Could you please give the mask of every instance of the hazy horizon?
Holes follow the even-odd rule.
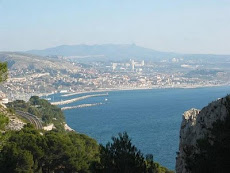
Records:
[[[107,0],[95,1],[87,1],[73,0],[65,1],[59,0],[55,1],[15,0],[0,0],[0,19],[1,23],[0,32],[0,51],[16,51],[39,50],[64,45],[75,45],[84,44],[89,45],[100,44],[135,44],[139,46],[152,49],[157,51],[170,52],[189,54],[230,54],[228,43],[230,39],[230,1],[226,0],[215,0],[211,1],[207,0],[200,1],[196,0],[191,0],[185,1],[179,0],[175,2],[169,0],[159,1],[151,0],[136,1],[126,0],[125,2],[120,0],[116,1]]]

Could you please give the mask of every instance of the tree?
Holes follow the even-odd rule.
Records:
[[[24,126],[22,130],[18,131],[6,132],[11,134],[6,144],[5,144],[0,152],[0,173],[14,173],[19,172],[28,173],[33,172],[38,173],[45,172],[43,173],[64,172],[69,173],[73,172],[77,172],[86,173],[91,172],[91,163],[99,161],[99,152],[98,145],[96,141],[84,135],[73,132],[58,132],[52,131],[40,133],[38,130],[34,129],[32,125],[29,124]]]
[[[126,132],[122,133],[119,133],[117,139],[116,137],[112,137],[112,143],[108,142],[106,146],[100,145],[100,162],[95,163],[92,165],[94,169],[94,172],[105,173],[109,172],[110,173],[173,173],[173,172],[162,166],[160,164],[153,161],[153,155],[151,154],[147,154],[145,159],[144,157],[140,150],[137,149],[131,142],[131,140]]]
[[[17,173],[32,173],[33,171],[33,157],[29,151],[20,149],[17,145],[16,143],[11,143],[7,145],[6,145],[1,152],[0,159],[0,169],[2,173],[10,173],[8,172]]]
[[[131,143],[131,140],[126,132],[122,133],[119,133],[119,137],[112,137],[112,139],[113,143],[108,142],[105,147],[101,145],[100,148],[101,168],[101,172],[122,173],[141,173],[146,172],[146,167],[145,160],[142,153]]]
[[[9,122],[9,118],[2,113],[0,111],[0,130],[3,130],[5,127]]]
[[[7,63],[4,63],[0,62],[0,82],[2,82],[6,80],[8,75],[7,73],[8,69],[7,67]]]

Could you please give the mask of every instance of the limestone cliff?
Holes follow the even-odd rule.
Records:
[[[13,113],[8,111],[5,106],[0,104],[0,113],[5,116],[9,118],[9,123],[6,125],[5,130],[21,130],[26,123],[24,122],[20,119]]]
[[[227,96],[227,97],[217,100],[211,103],[207,106],[202,109],[201,111],[193,108],[183,114],[180,132],[180,137],[179,150],[178,155],[176,161],[176,172],[179,173],[185,173],[189,172],[186,168],[185,157],[186,155],[185,150],[192,147],[193,146],[195,147],[197,140],[205,137],[206,136],[210,136],[210,131],[207,129],[212,128],[213,123],[217,121],[218,120],[225,120],[226,117],[229,113],[228,103],[230,99],[230,96]],[[191,152],[193,153],[198,152],[194,148]]]

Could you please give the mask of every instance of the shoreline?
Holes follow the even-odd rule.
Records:
[[[230,86],[230,85],[207,85],[203,86],[199,85],[194,85],[196,86],[173,86],[175,87],[170,86],[166,86],[160,87],[161,86],[153,87],[140,87],[136,88],[138,87],[131,88],[133,87],[125,88],[104,88],[96,90],[90,91],[80,91],[78,92],[68,93],[60,96],[65,97],[67,97],[80,94],[98,93],[106,92],[117,91],[127,91],[140,90],[144,90],[161,89],[191,89],[202,88],[219,87],[225,87]]]

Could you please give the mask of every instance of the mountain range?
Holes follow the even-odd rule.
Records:
[[[163,59],[165,60],[173,58],[180,58],[195,59],[193,58],[200,59],[214,59],[225,58],[229,59],[230,55],[223,55],[201,54],[184,54],[169,52],[164,52],[138,46],[134,44],[112,44],[92,45],[88,45],[83,44],[79,45],[63,45],[55,47],[45,49],[41,50],[31,50],[24,52],[27,53],[42,56],[66,56],[74,58],[82,58],[90,60],[107,60],[116,61],[132,59],[137,60],[147,60],[158,61]]]
[[[69,56],[77,58],[89,58],[105,60],[105,59],[110,60],[121,60],[133,58],[134,59],[140,59],[149,60],[154,59],[169,58],[178,54],[173,53],[156,51],[151,49],[150,49],[138,46],[134,44],[114,44],[92,45],[86,45],[83,44],[79,45],[63,45],[42,50],[30,50],[25,53],[28,53],[43,56]]]

